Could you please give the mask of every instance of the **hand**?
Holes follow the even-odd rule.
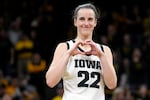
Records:
[[[80,50],[79,49],[79,45],[82,45],[80,46],[84,45],[84,42],[81,40],[77,40],[79,41],[76,41],[71,49],[69,49],[69,53],[73,56],[79,54],[85,55],[85,52],[84,52]]]
[[[90,45],[91,49],[92,50],[86,51],[83,52],[87,55],[94,55],[100,57],[104,54],[96,44],[96,43],[91,40],[88,40],[83,43],[86,45]]]

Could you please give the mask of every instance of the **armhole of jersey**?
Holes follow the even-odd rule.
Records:
[[[76,40],[72,39],[72,42],[75,43],[75,41]]]
[[[67,47],[67,49],[70,49],[71,45],[71,43],[75,43],[75,41],[73,39],[69,41],[66,41]]]
[[[69,49],[69,44],[70,43],[66,42],[67,46],[67,49]]]
[[[102,44],[100,44],[101,49],[104,53],[104,49]]]

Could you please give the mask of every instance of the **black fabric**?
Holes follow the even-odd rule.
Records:
[[[67,46],[67,49],[69,49],[69,44],[70,43],[66,42]]]
[[[74,44],[75,42],[75,40],[71,40],[73,41]]]
[[[102,45],[100,44],[101,49],[104,53],[104,49]]]

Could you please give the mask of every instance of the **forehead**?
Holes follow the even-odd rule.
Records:
[[[81,17],[86,16],[91,17],[95,17],[95,14],[93,10],[89,8],[81,8],[78,12],[77,17]]]

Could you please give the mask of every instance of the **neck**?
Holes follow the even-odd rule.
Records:
[[[74,39],[77,41],[78,40],[86,41],[84,40],[92,40],[92,37],[88,36],[87,37],[83,37],[78,36]]]

